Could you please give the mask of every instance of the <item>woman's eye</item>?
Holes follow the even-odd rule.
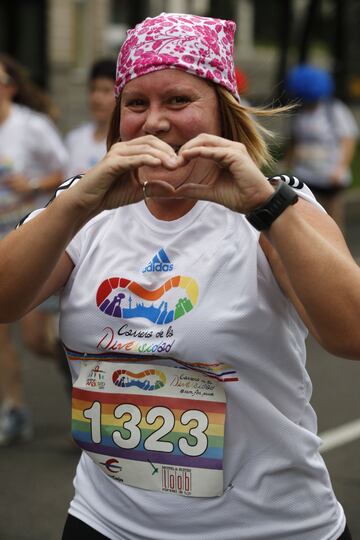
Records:
[[[144,107],[145,105],[145,101],[142,99],[131,99],[125,104],[129,107]]]
[[[187,103],[190,101],[188,97],[184,96],[175,96],[171,98],[170,101],[171,104],[179,105]]]

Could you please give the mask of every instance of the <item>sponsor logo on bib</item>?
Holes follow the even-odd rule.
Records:
[[[166,382],[166,376],[162,371],[151,368],[140,372],[139,374],[125,369],[120,369],[115,371],[112,376],[113,383],[117,386],[123,388],[136,387],[146,391],[156,390],[163,387]]]

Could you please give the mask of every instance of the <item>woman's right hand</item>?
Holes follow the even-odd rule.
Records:
[[[72,189],[68,191],[68,196],[73,199],[80,208],[84,208],[92,217],[104,210],[115,208],[138,202],[144,198],[143,185],[139,180],[138,169],[143,166],[154,167],[164,167],[170,170],[177,168],[179,159],[172,147],[152,134],[134,139],[115,143],[102,160],[86,173]],[[168,197],[174,195],[174,188],[165,182],[159,182],[158,188],[159,196]]]

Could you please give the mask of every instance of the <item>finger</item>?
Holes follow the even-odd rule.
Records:
[[[239,159],[238,155],[230,150],[228,146],[220,147],[222,148],[209,146],[210,147],[200,146],[196,146],[188,149],[186,149],[182,152],[182,156],[187,162],[195,158],[200,157],[213,160],[221,167],[228,167],[237,159]]]
[[[154,197],[159,198],[174,198],[176,195],[176,191],[174,187],[170,184],[166,182],[158,180],[154,180],[146,183],[146,188],[144,191],[144,195],[148,198]]]
[[[164,150],[145,143],[134,145],[126,145],[119,147],[113,148],[110,152],[118,156],[124,157],[148,154],[161,160],[160,164],[169,169],[175,169],[183,160],[178,158],[178,157],[173,150],[171,154],[169,152]]]
[[[204,184],[197,184],[187,183],[179,187],[175,190],[176,194],[176,197],[183,198],[193,199],[198,200],[204,200],[213,202],[217,202],[215,199],[214,191],[212,190],[211,186]]]
[[[119,160],[119,169],[128,170],[136,169],[143,166],[157,167],[163,163],[160,158],[149,154],[143,153],[145,154],[137,154],[133,156],[127,156],[126,160]]]
[[[183,151],[197,146],[215,146],[220,147],[224,146],[229,147],[229,141],[221,137],[214,135],[203,133],[186,142],[179,150],[179,155],[183,153]],[[234,144],[239,144],[238,142]]]
[[[127,141],[123,143],[116,143],[119,144],[125,144],[129,146],[129,147],[138,145],[139,144],[143,144],[163,151],[171,156],[177,155],[174,149],[171,145],[155,136],[151,135],[144,136]]]

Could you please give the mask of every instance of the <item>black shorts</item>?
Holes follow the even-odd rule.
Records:
[[[67,519],[63,533],[62,540],[109,540],[109,539],[86,524],[73,516],[69,514]],[[352,540],[350,532],[347,526],[338,540]]]

